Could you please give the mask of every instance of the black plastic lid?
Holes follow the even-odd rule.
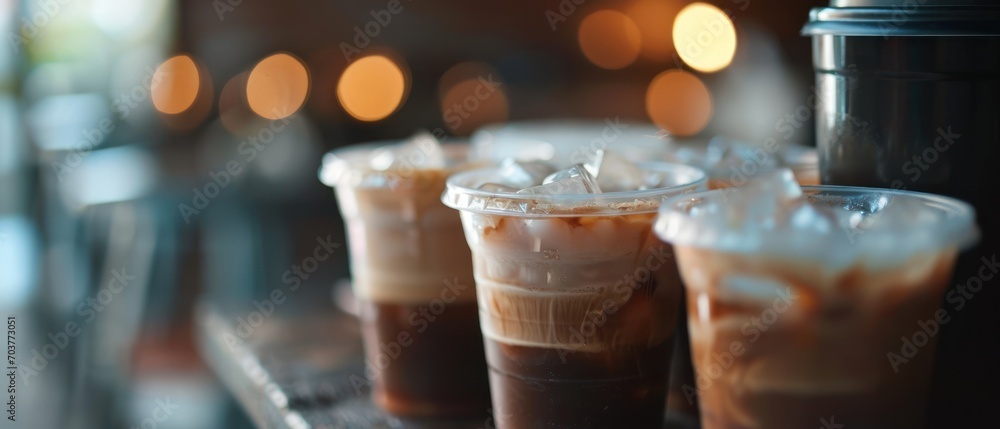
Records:
[[[803,35],[878,36],[885,37],[912,36],[1000,36],[1000,3],[995,0],[831,0],[831,7],[812,9],[809,21],[802,30]]]

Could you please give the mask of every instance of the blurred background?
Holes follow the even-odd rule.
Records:
[[[420,0],[323,1],[201,0],[0,0],[0,273],[0,311],[17,322],[18,424],[26,428],[139,428],[160,410],[184,409],[156,423],[159,428],[253,427],[199,355],[193,317],[203,296],[249,304],[288,280],[289,269],[309,255],[321,237],[343,244],[344,232],[332,193],[316,179],[323,153],[336,147],[372,140],[402,138],[427,128],[461,139],[482,125],[543,118],[573,118],[652,122],[676,139],[704,140],[722,134],[760,145],[770,137],[782,143],[813,145],[811,44],[799,31],[817,1],[737,0],[694,3],[683,0],[518,0],[502,1]],[[328,298],[331,285],[348,275],[345,251],[296,276],[304,289]]]

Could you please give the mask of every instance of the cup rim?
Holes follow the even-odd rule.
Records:
[[[541,160],[567,166],[580,162],[582,158],[591,156],[597,149],[612,148],[631,161],[642,161],[653,158],[661,159],[668,149],[668,140],[658,135],[661,129],[650,122],[623,120],[612,122],[623,126],[619,133],[609,138],[602,133],[611,126],[612,118],[599,119],[587,118],[557,117],[545,119],[533,119],[502,123],[489,124],[479,128],[470,137],[470,158],[474,160],[499,162],[507,158],[526,160]],[[531,156],[516,155],[520,148],[533,147]],[[589,137],[581,140],[575,133],[583,133]]]
[[[397,144],[405,143],[407,139],[385,139],[344,146],[327,152],[323,156],[318,173],[318,177],[321,183],[330,187],[360,183],[365,177],[372,176],[392,175],[396,178],[393,170],[377,170],[370,166],[371,154],[377,150]],[[459,163],[468,163],[469,144],[465,140],[457,142],[440,142],[441,146],[449,160]],[[447,167],[443,169],[429,169],[429,171],[440,170],[450,172],[451,168]]]
[[[969,203],[952,197],[915,191],[868,187],[829,185],[801,186],[804,198],[830,205],[849,202],[851,197],[882,197],[905,198],[915,200],[930,209],[944,214],[944,218],[931,221],[905,222],[873,230],[856,233],[851,239],[859,252],[875,248],[914,255],[918,251],[941,249],[952,247],[963,250],[975,244],[979,238],[979,231],[975,221],[976,211]],[[810,252],[819,246],[812,234],[806,239],[794,233],[768,233],[762,227],[758,230],[764,234],[750,233],[740,229],[699,222],[689,213],[692,207],[715,200],[727,192],[739,192],[739,188],[726,188],[688,194],[671,198],[661,205],[660,213],[654,225],[654,230],[659,238],[671,244],[736,253],[750,253],[811,248]],[[851,234],[846,229],[843,234]]]
[[[490,214],[530,217],[604,216],[611,214],[626,214],[655,213],[663,201],[668,197],[707,189],[708,174],[702,169],[684,164],[656,161],[648,161],[635,164],[649,172],[664,174],[676,179],[674,185],[644,190],[611,192],[596,194],[556,194],[552,195],[505,193],[482,190],[477,187],[490,182],[487,177],[497,178],[500,167],[481,168],[455,174],[448,178],[441,200],[447,206],[457,210],[482,214]],[[564,207],[552,208],[553,204]]]

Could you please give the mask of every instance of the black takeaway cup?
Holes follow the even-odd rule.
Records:
[[[817,98],[815,115],[822,184],[868,186],[914,190],[947,195],[971,202],[977,211],[982,234],[980,245],[962,254],[941,308],[947,312],[937,329],[924,329],[926,321],[913,321],[914,331],[937,336],[939,343],[928,418],[929,427],[970,427],[987,420],[1000,384],[1000,345],[994,334],[1000,325],[1000,278],[998,271],[1000,215],[992,186],[1000,181],[1000,168],[997,164],[1000,147],[1000,3],[995,0],[832,0],[830,7],[813,9],[802,33],[812,37]],[[905,338],[900,338],[898,347],[886,351],[886,366],[922,352]]]

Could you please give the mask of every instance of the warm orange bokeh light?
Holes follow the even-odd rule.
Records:
[[[309,76],[305,65],[298,59],[288,54],[281,53],[270,56],[260,61],[251,71],[246,84],[247,103],[256,114],[269,119],[281,119],[291,115],[301,107],[305,101],[309,91]]]
[[[676,50],[683,61],[694,69],[704,72],[713,72],[723,69],[731,63],[735,53],[737,42],[735,28],[732,22],[724,12],[718,8],[709,4],[696,2],[688,5],[679,12],[674,22],[672,35]]]
[[[509,110],[508,99],[501,82],[500,73],[489,64],[482,62],[464,62],[455,65],[447,70],[440,79],[438,87],[441,106],[442,117],[449,129],[456,135],[468,135],[477,128],[487,124],[505,122],[508,118]]]
[[[683,4],[681,0],[637,0],[627,8],[626,14],[638,25],[641,36],[641,53],[643,57],[655,61],[666,61],[671,59],[674,49],[670,26]]]
[[[168,114],[178,114],[183,112],[193,105],[198,95],[201,82],[201,78],[197,66],[192,58],[186,55],[180,55],[168,59],[157,68],[153,75],[151,89],[151,96],[154,107],[160,112]]]
[[[699,78],[690,73],[675,69],[662,72],[653,79],[646,93],[646,109],[649,116],[655,124],[678,136],[688,136],[696,134],[705,128],[712,116],[712,100],[708,89]]]
[[[374,55],[358,59],[350,64],[343,73],[338,83],[337,90],[338,97],[345,110],[355,118],[365,121],[377,121],[390,115],[401,105],[407,90],[407,80],[402,68],[390,59],[381,55]]]
[[[580,25],[578,32],[578,41],[581,49],[588,60],[600,67],[613,70],[623,68],[633,63],[638,57],[642,44],[641,32],[635,22],[625,14],[610,10],[601,10],[593,13],[584,18]]]

